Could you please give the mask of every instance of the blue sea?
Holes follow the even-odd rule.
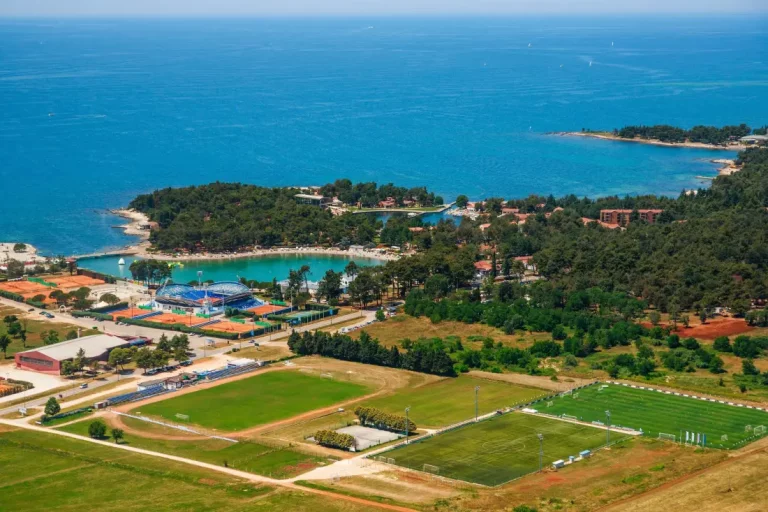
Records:
[[[126,205],[135,195],[162,187],[238,180],[266,186],[322,184],[340,178],[429,187],[451,200],[457,195],[520,197],[531,193],[588,195],[660,193],[673,195],[700,184],[694,176],[716,174],[711,160],[732,153],[657,147],[545,135],[551,131],[616,128],[626,124],[668,123],[679,126],[768,123],[768,17],[637,17],[625,18],[547,17],[150,20],[0,20],[0,241],[27,241],[49,254],[84,253],[134,242],[112,226],[122,222],[104,210]]]

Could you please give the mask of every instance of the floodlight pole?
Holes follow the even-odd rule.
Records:
[[[607,426],[606,434],[607,438],[606,445],[607,447],[610,443],[610,422],[611,414],[609,410],[606,410],[605,412],[607,419],[606,428]]]
[[[476,386],[475,389],[475,420],[477,423],[478,419],[478,395],[480,388],[480,386]]]
[[[405,445],[409,444],[409,422],[408,415],[410,410],[410,406],[409,406],[405,408],[406,421],[405,428],[406,434],[406,438]]]
[[[538,437],[540,446],[539,451],[539,472],[543,471],[542,470],[543,450],[543,439],[544,439],[543,435],[539,433],[537,436]]]

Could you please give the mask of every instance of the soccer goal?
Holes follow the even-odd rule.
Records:
[[[659,433],[658,438],[660,440],[664,440],[674,442],[676,441],[676,435],[672,434],[663,433]]]
[[[423,471],[426,472],[434,474],[439,474],[439,470],[440,470],[439,466],[428,464],[424,464],[423,467]]]
[[[548,401],[546,406],[548,407],[552,407],[554,404],[554,402],[552,401]]]
[[[728,440],[728,436],[727,434],[723,434],[721,437],[721,442],[729,441]]]
[[[766,432],[766,426],[762,425],[761,425],[753,428],[753,434],[756,435],[764,435]]]
[[[579,397],[579,393],[573,393],[572,398],[574,399],[578,399]]]
[[[569,420],[578,421],[578,418],[575,416],[564,414],[562,414],[561,417],[563,419]]]
[[[178,413],[174,415],[177,419],[185,421],[189,421],[189,415]]]
[[[753,429],[752,425],[746,425],[745,428],[745,432],[751,432]]]
[[[393,458],[388,457],[384,456],[379,456],[375,458],[380,462],[382,462],[390,464],[395,465],[395,459]]]

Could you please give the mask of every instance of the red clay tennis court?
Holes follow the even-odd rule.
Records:
[[[278,311],[289,309],[289,306],[280,306],[268,304],[263,305],[247,310],[252,312],[258,316],[263,316],[274,313]]]
[[[252,324],[242,324],[234,322],[225,321],[221,321],[204,327],[205,330],[209,330],[222,332],[235,333],[246,333],[252,330],[256,329],[260,329],[260,327],[255,326]]]
[[[177,324],[190,325],[194,326],[200,324],[210,321],[209,319],[193,316],[188,316],[171,313],[161,313],[163,314],[152,316],[145,319],[149,322],[168,324]]]

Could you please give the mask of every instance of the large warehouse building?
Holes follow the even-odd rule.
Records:
[[[74,359],[81,347],[84,351],[87,359],[107,360],[110,351],[115,348],[130,346],[138,341],[105,334],[98,334],[83,337],[29,350],[15,354],[15,364],[18,369],[28,370],[57,375],[61,374],[62,362]]]

